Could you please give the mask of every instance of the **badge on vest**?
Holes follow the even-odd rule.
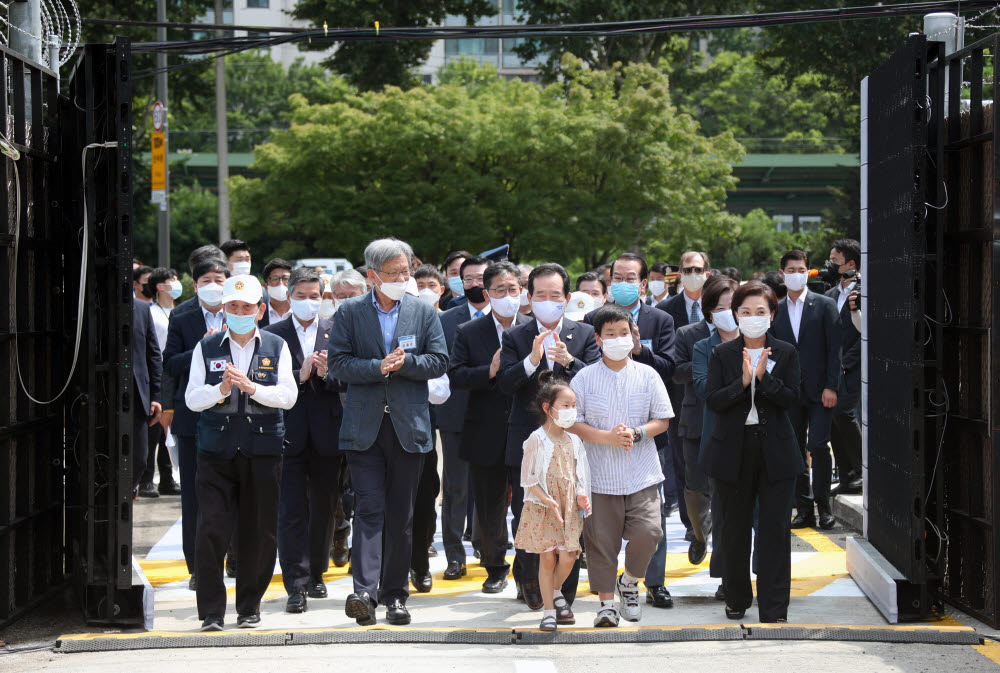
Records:
[[[225,359],[215,359],[209,361],[209,372],[221,372],[225,370],[226,365],[228,361]]]
[[[408,350],[412,350],[416,348],[416,339],[415,335],[410,335],[406,336],[401,336],[398,343],[399,347],[405,351]]]
[[[263,371],[272,372],[276,370],[276,362],[267,356],[255,356],[257,361],[255,369]]]

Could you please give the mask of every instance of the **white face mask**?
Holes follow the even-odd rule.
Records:
[[[535,316],[540,322],[549,324],[556,323],[562,318],[565,307],[565,302],[549,301],[531,301],[532,311]]]
[[[324,319],[329,319],[335,314],[337,307],[335,304],[333,299],[323,299],[320,305],[319,312],[319,316]]]
[[[649,291],[652,293],[653,297],[658,297],[662,295],[666,292],[666,282],[661,280],[650,280],[649,283]]]
[[[272,299],[279,302],[285,302],[288,298],[288,289],[286,285],[280,284],[277,286],[268,286],[267,289],[268,296]]]
[[[703,274],[681,274],[681,282],[685,290],[692,292],[700,291],[704,285],[707,279],[707,274],[701,273]]]
[[[216,283],[211,283],[197,288],[197,293],[200,300],[207,306],[217,306],[221,304],[223,293],[223,286]]]
[[[412,276],[406,283],[406,293],[413,295],[411,296],[419,297],[419,292],[416,280]]]
[[[744,316],[739,318],[739,328],[744,337],[751,338],[758,338],[766,334],[770,326],[770,316]]]
[[[172,280],[169,284],[170,284],[169,296],[173,299],[179,298],[183,292],[183,287],[180,281],[176,280]]]
[[[384,282],[376,272],[376,277],[382,282],[378,287],[381,292],[392,301],[400,301],[407,290],[408,281],[396,282]]]
[[[438,293],[428,288],[422,289],[424,290],[419,290],[418,297],[422,299],[432,306],[436,306],[439,299]]]
[[[788,290],[799,292],[807,286],[808,278],[808,273],[784,273],[784,282]]]
[[[530,305],[530,299],[526,288],[522,288],[519,300],[519,305],[522,307]]]
[[[499,316],[507,318],[514,316],[518,312],[520,305],[520,297],[514,297],[506,296],[499,299],[490,297],[490,303],[493,311]]]
[[[727,309],[712,313],[712,319],[713,323],[718,330],[725,332],[731,332],[737,329],[738,326],[731,310]]]
[[[557,415],[553,419],[554,424],[561,428],[566,429],[573,426],[576,422],[577,416],[577,411],[574,407],[567,409],[561,409],[555,410]]]
[[[231,266],[232,268],[232,275],[234,276],[249,275],[251,268],[251,262],[233,262]]]
[[[602,350],[605,356],[614,361],[620,361],[625,359],[633,349],[634,345],[632,336],[625,336],[623,337],[606,339],[602,340]]]
[[[320,311],[321,304],[321,300],[306,299],[302,300],[290,299],[292,313],[301,321],[306,322],[313,320]]]

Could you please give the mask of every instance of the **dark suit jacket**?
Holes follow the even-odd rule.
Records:
[[[794,345],[798,352],[801,371],[801,388],[804,399],[811,404],[820,403],[823,389],[839,390],[841,371],[841,332],[836,302],[825,296],[809,291],[806,298],[797,341],[794,336],[787,308],[787,298],[781,300],[770,333],[778,339]]]
[[[150,312],[150,304],[144,300],[133,299],[133,341],[132,362],[133,376],[136,388],[136,399],[139,405],[135,414],[148,416],[151,402],[161,402],[162,357]]]
[[[467,390],[457,389],[452,385],[451,396],[443,403],[435,407],[435,419],[439,428],[444,431],[458,433],[462,431],[469,394]],[[457,329],[459,325],[468,322],[471,318],[467,301],[456,306],[453,301],[448,310],[438,314],[447,344],[448,353],[452,354]]]
[[[192,351],[205,335],[206,327],[203,312],[199,310],[190,310],[179,315],[172,313],[169,321],[167,343],[163,353],[164,361],[164,369],[174,380],[174,396],[173,403],[174,417],[171,429],[175,435],[195,437],[199,414],[190,410],[185,403],[185,393],[189,377]]]
[[[537,368],[530,377],[525,372],[523,361],[531,352],[534,339],[539,333],[537,320],[531,320],[505,332],[502,339],[501,367],[497,378],[501,392],[513,397],[507,432],[506,461],[507,466],[519,466],[523,453],[523,442],[541,424],[533,410],[533,403],[538,390],[538,375],[549,366],[544,354]],[[567,369],[556,363],[554,372],[569,379],[584,367],[599,360],[601,355],[591,326],[564,318],[559,336],[574,359]]]
[[[710,336],[695,343],[693,349],[693,355],[691,368],[692,376],[692,389],[702,406],[703,419],[699,449],[699,464],[705,447],[715,425],[716,415],[705,403],[708,366],[711,354],[715,347],[722,343],[720,333],[716,329]]]
[[[175,306],[170,315],[180,315],[188,312],[200,306],[197,295],[196,295],[186,300]]]
[[[682,327],[678,332],[675,345],[676,367],[673,377],[673,383],[684,387],[682,404],[679,416],[678,436],[682,438],[696,439],[701,437],[702,429],[704,404],[694,392],[692,367],[694,343],[710,337],[710,328],[704,319],[698,323]]]
[[[640,309],[637,324],[641,341],[650,343],[643,343],[641,354],[632,357],[636,361],[653,367],[661,377],[666,385],[669,385],[675,368],[675,333],[673,319],[663,311],[640,302]],[[593,317],[599,309],[595,309],[584,316],[583,323],[593,326]]]
[[[839,315],[841,335],[841,347],[842,369],[846,371],[851,371],[860,366],[861,346],[860,334],[853,323],[849,306],[849,302],[845,301]],[[839,287],[835,286],[825,294],[836,303],[839,299]]]
[[[292,360],[293,375],[298,387],[298,396],[294,407],[285,413],[286,443],[285,455],[300,455],[307,447],[307,439],[311,439],[320,456],[339,456],[338,439],[343,412],[340,397],[341,383],[333,378],[322,379],[313,371],[304,384],[300,382],[300,372],[305,355],[302,351],[296,330],[295,317],[289,317],[262,329],[282,338],[288,346]],[[327,351],[333,321],[317,318],[318,322],[314,352]]]
[[[464,415],[459,455],[464,460],[476,465],[489,466],[501,464],[505,459],[507,424],[512,398],[501,391],[498,384],[499,370],[494,378],[489,379],[489,370],[494,354],[501,344],[496,332],[493,315],[487,315],[458,326],[451,351],[449,374],[453,398],[458,390],[468,397],[468,402]],[[532,321],[530,317],[517,313],[511,329]]]
[[[656,308],[669,314],[673,320],[675,333],[689,324],[689,315],[687,311],[683,290],[679,290],[677,294],[671,296],[658,303]],[[666,383],[667,390],[673,407],[675,411],[683,408],[684,386],[675,383],[671,378]],[[656,443],[659,450],[667,445],[668,437],[674,435],[675,432],[679,433],[680,429],[679,423],[676,428],[672,426],[671,430],[656,437]]]
[[[402,369],[384,376],[379,369],[386,354],[377,313],[372,303],[372,291],[343,303],[335,316],[328,346],[329,377],[338,379],[347,385],[347,396],[340,433],[340,450],[368,450],[376,440],[387,405],[396,435],[404,450],[416,453],[428,453],[434,449],[428,398],[428,381],[445,373],[448,365],[447,347],[437,311],[426,302],[409,294],[403,295],[391,347],[395,349],[403,336],[415,337],[415,347],[407,351]]]
[[[743,387],[742,378],[744,339],[740,337],[717,346],[710,357],[706,390],[706,405],[717,414],[715,426],[702,455],[701,466],[710,477],[728,482],[738,482],[743,458],[743,442],[746,418],[751,408],[751,386]],[[756,406],[763,437],[763,456],[766,476],[769,481],[793,479],[805,469],[787,410],[799,402],[799,368],[797,352],[793,346],[768,334],[765,347],[772,348],[770,359],[776,361],[773,370],[756,382]]]

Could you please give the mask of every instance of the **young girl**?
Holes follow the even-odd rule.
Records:
[[[581,514],[590,514],[590,473],[585,451],[580,439],[564,430],[576,421],[576,397],[567,380],[554,377],[551,371],[544,371],[539,376],[540,387],[534,406],[544,423],[525,440],[520,482],[525,491],[525,501],[515,541],[517,549],[539,554],[539,581],[544,607],[540,630],[553,632],[559,624],[575,624],[575,617],[560,589],[570,572],[581,549],[580,542],[583,525]]]

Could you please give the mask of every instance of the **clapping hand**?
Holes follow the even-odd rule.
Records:
[[[761,380],[766,371],[767,363],[771,352],[771,348],[765,348],[763,351],[757,364],[755,374],[758,381]]]
[[[631,335],[633,340],[633,344],[632,355],[637,356],[641,354],[642,350],[642,346],[640,338],[640,333],[637,325],[633,323],[631,330]]]
[[[611,432],[613,433],[613,441],[612,445],[623,449],[627,452],[632,448],[634,441],[634,434],[632,429],[628,427],[623,423],[619,423]]]
[[[251,395],[255,393],[256,389],[256,385],[247,377],[247,375],[231,363],[228,363],[223,377],[222,390],[228,385],[229,391],[234,386],[243,392]]]
[[[754,371],[751,361],[751,357],[747,348],[743,348],[743,355],[742,381],[744,389],[749,386],[753,377]]]
[[[489,379],[493,379],[497,375],[500,365],[500,360],[502,348],[498,348],[493,357],[491,363],[489,371]]]
[[[548,355],[554,362],[566,367],[573,361],[573,357],[569,354],[566,344],[561,341],[557,333],[552,331],[554,339],[554,345],[548,349]]]
[[[529,360],[533,366],[537,366],[540,362],[544,352],[544,340],[548,335],[552,334],[552,330],[548,330],[539,334],[534,338],[531,352],[529,356]]]
[[[401,368],[405,360],[405,351],[398,347],[394,351],[390,352],[383,360],[381,364],[381,373],[384,375],[397,371]]]

